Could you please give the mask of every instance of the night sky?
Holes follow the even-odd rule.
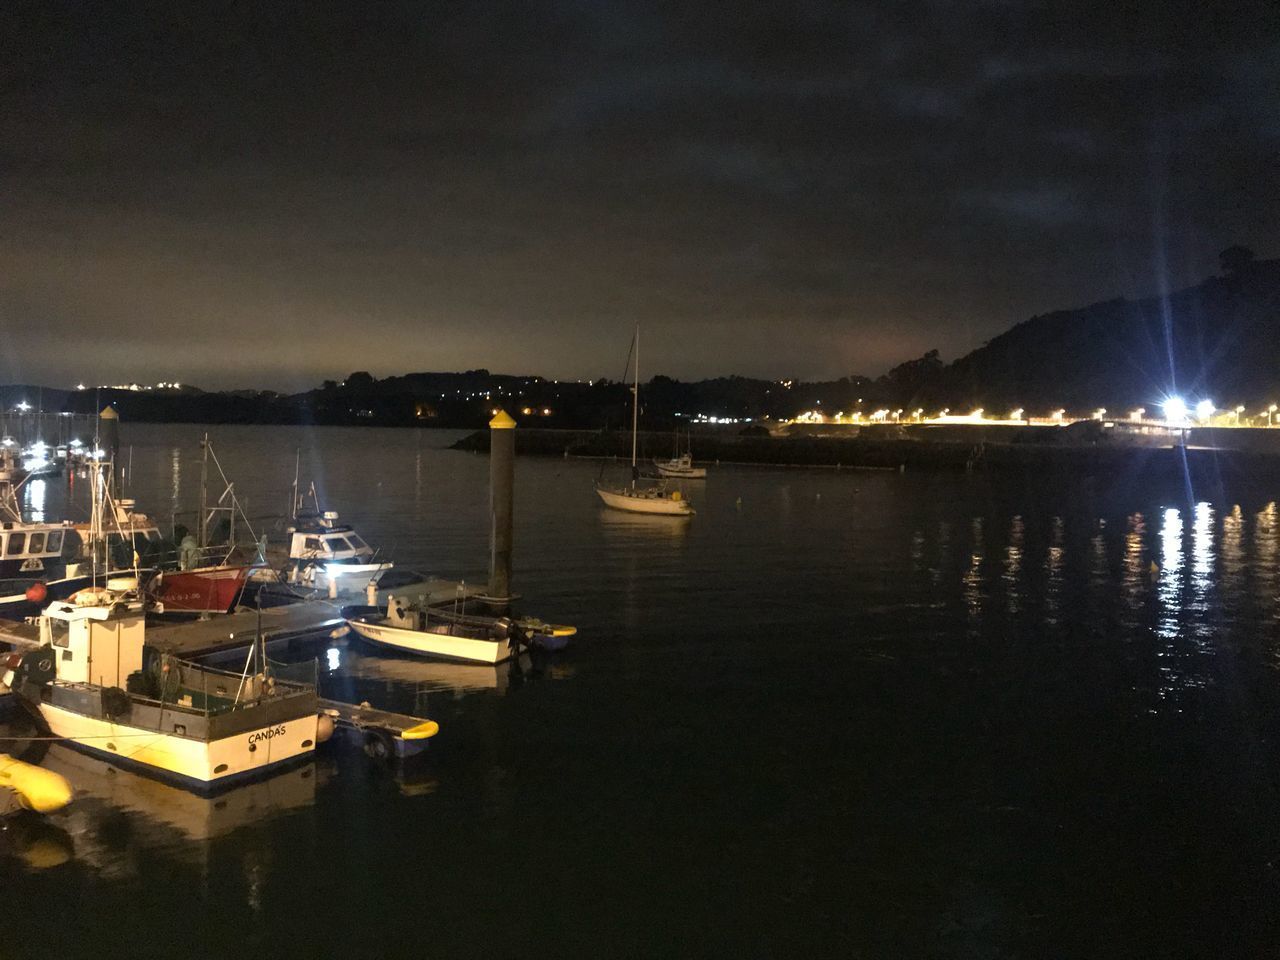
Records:
[[[5,4],[0,13],[0,381],[54,384],[178,379],[209,387],[305,388],[361,368],[378,375],[480,367],[564,378],[620,377],[633,321],[643,323],[644,375],[824,378],[881,371],[934,347],[950,360],[1031,314],[1195,281],[1216,270],[1216,252],[1235,241],[1280,255],[1280,26],[1274,3],[737,3],[469,2],[183,5]]]

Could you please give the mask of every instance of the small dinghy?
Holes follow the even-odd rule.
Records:
[[[561,650],[576,631],[575,627],[550,624],[529,618],[517,619],[463,614],[410,603],[402,598],[389,596],[386,609],[370,606],[350,606],[342,608],[342,616],[352,631],[370,643],[421,656],[464,662],[493,664],[508,660],[524,649],[539,648],[546,650]]]

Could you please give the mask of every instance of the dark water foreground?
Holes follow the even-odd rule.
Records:
[[[516,581],[532,611],[581,626],[581,644],[563,658],[518,672],[381,658],[355,645],[317,648],[330,691],[410,710],[421,695],[443,726],[438,747],[420,767],[389,774],[354,751],[333,751],[304,769],[210,803],[82,763],[60,747],[52,758],[81,791],[72,809],[39,823],[12,819],[3,836],[4,955],[66,957],[209,956],[497,957],[518,956],[1214,957],[1271,955],[1280,907],[1280,635],[1280,507],[1269,483],[1197,481],[1188,500],[1183,477],[802,472],[723,467],[687,491],[699,511],[691,523],[607,513],[592,500],[593,462],[522,459],[518,464]],[[334,506],[405,564],[452,575],[484,573],[487,459],[441,448],[454,437],[381,430],[242,428],[214,434],[219,454],[256,510],[284,500],[297,443]],[[198,428],[132,428],[135,496],[158,516],[195,497]],[[62,492],[40,490],[47,510]]]

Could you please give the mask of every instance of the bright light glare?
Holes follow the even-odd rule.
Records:
[[[1197,403],[1196,408],[1196,414],[1199,419],[1208,419],[1215,411],[1215,407],[1212,401],[1206,399]]]
[[[1166,420],[1170,422],[1179,423],[1185,420],[1188,414],[1188,408],[1185,401],[1181,397],[1173,396],[1164,401],[1163,408]]]

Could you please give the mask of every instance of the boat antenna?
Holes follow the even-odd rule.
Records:
[[[295,449],[295,475],[293,483],[291,501],[289,512],[289,517],[295,517],[300,509],[299,494],[300,462],[300,446]]]

